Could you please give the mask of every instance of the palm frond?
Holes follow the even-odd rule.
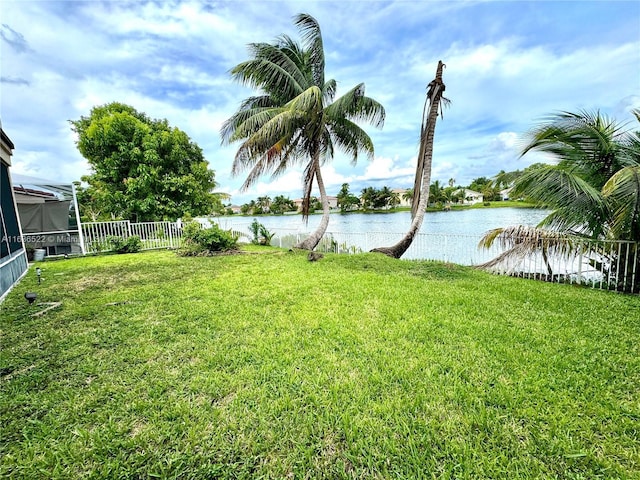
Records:
[[[382,127],[385,119],[385,109],[380,103],[370,98],[365,96],[365,87],[364,83],[360,83],[341,96],[332,103],[326,107],[326,113],[328,117],[335,118],[345,117],[357,121],[364,121],[376,127]]]
[[[614,238],[620,239],[640,241],[640,166],[630,166],[619,171],[613,176],[609,180],[604,186],[602,192],[604,197],[612,203],[613,217],[611,225],[611,231]]]
[[[274,98],[287,97],[298,93],[306,88],[307,80],[304,74],[300,69],[298,64],[284,51],[276,46],[268,44],[253,44],[254,58],[239,64],[230,71],[232,78],[241,84],[255,88],[260,88]]]
[[[316,86],[311,86],[289,101],[284,107],[290,110],[294,110],[300,112],[305,112],[305,114],[318,115],[322,110],[323,105],[322,100],[322,91]]]
[[[584,110],[577,113],[567,112],[560,112],[547,118],[543,124],[530,131],[528,135],[530,140],[521,153],[522,156],[532,150],[549,153],[555,156],[563,168],[570,170],[598,188],[601,188],[608,178],[623,166],[620,162],[619,153],[620,144],[626,133],[621,125],[598,112],[589,112]]]
[[[311,16],[307,14],[298,14],[295,18],[295,23],[298,27],[302,37],[303,43],[310,56],[310,60],[309,65],[311,66],[314,85],[321,87],[324,85],[325,60],[324,53],[323,42],[320,27],[317,21]]]
[[[511,195],[515,197],[523,196],[527,197],[541,205],[546,205],[555,211],[555,215],[550,220],[545,219],[541,225],[552,226],[558,230],[587,228],[597,235],[601,229],[603,220],[606,216],[607,206],[599,190],[572,172],[553,165],[541,165],[537,168],[533,168],[526,171],[517,179]]]
[[[337,119],[329,124],[329,130],[334,143],[342,151],[351,157],[351,164],[354,165],[357,163],[359,153],[364,152],[369,159],[373,159],[374,153],[374,147],[373,142],[367,133],[361,127],[347,119]]]
[[[334,100],[337,89],[337,82],[333,79],[329,79],[331,80],[326,81],[323,87],[323,101],[325,105],[331,104]]]
[[[527,257],[538,253],[542,255],[549,271],[550,269],[547,259],[548,254],[567,256],[573,253],[577,247],[572,237],[562,233],[534,227],[518,225],[518,226],[504,227],[493,229],[485,233],[478,245],[479,248],[488,249],[495,244],[505,251],[489,261],[477,266],[479,268],[488,269],[507,264],[516,265]]]

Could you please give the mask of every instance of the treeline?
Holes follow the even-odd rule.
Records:
[[[437,180],[430,185],[429,200],[429,205],[433,207],[445,207],[449,205],[460,205],[474,201],[475,197],[469,196],[473,191],[481,194],[483,202],[500,201],[504,199],[504,194],[524,172],[538,165],[536,164],[524,170],[518,170],[510,172],[501,171],[493,178],[483,177],[475,178],[468,186],[456,185],[453,177],[445,184]],[[341,212],[358,211],[390,210],[403,206],[409,208],[413,196],[413,189],[392,189],[386,186],[380,188],[370,187],[363,188],[359,195],[352,193],[348,183],[343,183],[333,202],[330,201],[332,209],[338,208]],[[299,211],[299,206],[288,197],[280,195],[275,197],[263,196],[242,205],[238,208],[232,208],[231,203],[225,206],[224,214],[231,215],[237,213],[245,215],[268,214],[280,214]],[[321,201],[316,197],[311,197],[311,211],[322,210]]]

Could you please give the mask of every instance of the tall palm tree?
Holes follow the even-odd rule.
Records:
[[[548,206],[552,211],[535,229],[515,228],[496,229],[486,233],[479,245],[488,248],[497,240],[509,248],[497,258],[481,266],[492,267],[501,261],[513,260],[525,251],[545,253],[544,249],[552,245],[557,249],[559,244],[564,243],[563,254],[571,253],[573,245],[580,245],[579,239],[640,241],[640,132],[627,131],[624,126],[597,112],[582,111],[578,113],[562,112],[551,117],[544,123],[530,132],[530,139],[521,155],[533,150],[550,153],[557,158],[557,164],[541,164],[526,170],[516,179],[511,195],[515,197],[524,196],[539,204]],[[626,265],[627,260],[616,257],[615,252],[607,254],[605,260],[609,265],[609,270],[640,271],[640,265]],[[628,260],[637,264],[640,260],[634,254]],[[640,110],[634,110],[633,114],[640,122]]]
[[[362,151],[371,159],[374,153],[372,139],[354,122],[365,121],[377,127],[383,126],[385,112],[381,104],[366,96],[364,84],[357,85],[336,100],[336,80],[325,80],[325,60],[320,27],[314,18],[306,14],[299,14],[294,19],[302,38],[302,45],[285,35],[281,36],[275,44],[259,43],[250,45],[251,59],[236,66],[230,71],[234,80],[260,90],[262,94],[245,99],[236,113],[224,123],[221,132],[223,143],[241,142],[232,167],[233,174],[249,171],[242,188],[246,190],[263,174],[270,174],[273,179],[293,166],[304,165],[302,211],[304,219],[308,218],[312,188],[317,184],[323,208],[323,215],[317,230],[296,247],[312,250],[319,242],[326,230],[329,220],[329,205],[320,167],[332,158],[336,147],[350,156],[354,165]]]
[[[427,85],[427,96],[423,110],[423,114],[420,139],[420,144],[413,190],[414,196],[412,202],[412,222],[408,231],[400,241],[391,247],[379,247],[372,250],[399,259],[411,245],[414,238],[422,225],[429,198],[429,191],[435,130],[438,115],[442,113],[442,108],[450,102],[444,97],[445,85],[442,79],[444,64],[439,60],[434,80]]]

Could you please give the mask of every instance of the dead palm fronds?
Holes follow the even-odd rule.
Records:
[[[483,269],[492,269],[507,264],[517,264],[528,257],[540,253],[543,259],[549,275],[553,274],[548,255],[568,256],[575,252],[577,247],[576,243],[572,237],[562,233],[535,227],[518,225],[509,227],[502,227],[487,231],[479,243],[477,247],[488,249],[495,244],[505,250],[500,254],[488,262],[476,266]]]

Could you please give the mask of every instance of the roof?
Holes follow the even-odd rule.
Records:
[[[73,183],[56,181],[18,174],[11,172],[11,178],[14,189],[18,188],[22,188],[26,190],[37,190],[44,193],[51,193],[55,195],[63,197],[64,200],[73,200]]]
[[[0,123],[1,141],[4,143],[11,149],[14,149],[15,147],[13,143],[2,128]]]
[[[57,196],[52,192],[23,187],[22,185],[18,186],[13,186],[14,193],[44,197],[51,197],[55,198]]]

